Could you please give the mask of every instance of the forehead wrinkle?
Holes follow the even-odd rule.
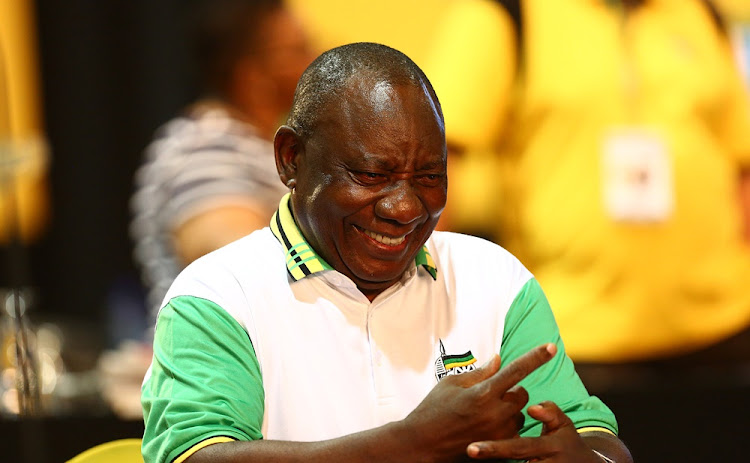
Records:
[[[381,168],[391,168],[393,164],[393,160],[385,153],[379,152],[367,151],[362,154],[361,159],[364,162],[368,164],[373,164]]]

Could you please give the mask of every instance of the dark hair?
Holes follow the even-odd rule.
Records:
[[[186,31],[191,49],[194,69],[197,77],[200,93],[223,96],[226,92],[234,65],[242,58],[256,51],[263,38],[260,34],[260,29],[268,15],[284,7],[282,0],[193,0],[188,4]]]
[[[397,84],[408,84],[425,87],[432,99],[442,121],[443,117],[439,101],[431,84],[421,69],[407,56],[402,52],[381,44],[365,42],[359,42],[336,47],[324,53],[314,60],[301,76],[296,89],[293,103],[286,123],[304,137],[309,135],[320,113],[330,100],[339,93],[353,76],[365,74],[379,80],[383,80]]]

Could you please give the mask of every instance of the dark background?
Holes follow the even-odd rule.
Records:
[[[192,74],[182,43],[179,21],[185,2],[178,0],[68,0],[64,1],[36,0],[36,6],[45,126],[51,152],[50,180],[53,217],[45,237],[27,250],[31,270],[28,283],[36,290],[32,313],[36,320],[53,320],[73,335],[68,338],[81,351],[92,355],[78,355],[80,369],[90,367],[100,349],[108,348],[128,332],[137,333],[138,326],[122,327],[121,311],[145,310],[127,230],[133,174],[141,161],[142,152],[156,128],[193,97]],[[750,410],[750,381],[739,382],[719,376],[710,381],[620,390],[600,395],[618,415],[623,439],[629,444],[638,463],[679,462],[750,461],[746,415]],[[6,461],[35,463],[64,461],[94,444],[121,437],[139,437],[143,429],[139,421],[122,421],[110,415],[83,410],[70,415],[31,420],[0,419],[0,448],[11,447]]]
[[[142,159],[142,153],[157,128],[194,97],[192,73],[183,38],[180,19],[187,0],[38,0],[34,2],[41,84],[43,124],[50,152],[49,181],[52,216],[43,238],[22,251],[29,271],[16,276],[22,285],[32,289],[33,296],[29,318],[34,324],[53,323],[60,328],[65,341],[63,352],[67,370],[79,373],[94,368],[99,354],[127,337],[142,337],[146,311],[138,272],[132,259],[132,244],[127,231],[130,218],[129,199],[133,189],[133,176]],[[61,463],[95,444],[122,437],[141,437],[143,422],[117,419],[102,402],[86,397],[78,405],[47,416],[28,420],[0,416],[0,461],[28,463]]]
[[[124,301],[143,305],[138,274],[132,259],[132,245],[127,232],[130,215],[128,203],[133,187],[133,175],[142,158],[142,151],[158,126],[172,116],[192,95],[190,66],[181,41],[180,16],[186,1],[172,0],[82,0],[60,1],[37,0],[36,7],[45,129],[51,152],[50,182],[52,206],[52,220],[45,237],[31,248],[32,284],[37,287],[34,314],[104,326],[111,322],[113,311]],[[107,330],[102,330],[99,342],[108,343]]]

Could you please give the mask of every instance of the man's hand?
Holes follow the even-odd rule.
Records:
[[[519,437],[502,440],[475,442],[468,446],[467,452],[470,457],[477,459],[491,459],[506,458],[542,462],[569,463],[604,463],[604,459],[597,455],[577,431],[570,418],[566,416],[558,406],[552,402],[544,402],[538,405],[530,406],[527,410],[530,416],[542,422],[543,428],[541,436],[536,438],[523,438]],[[633,462],[628,452],[615,437],[601,433],[595,433],[600,440],[606,441],[607,454],[619,456],[615,461],[623,463]]]
[[[591,449],[603,450],[606,455],[613,456],[617,463],[632,463],[627,450],[617,438],[608,434],[591,432],[593,439],[579,437],[570,420],[555,404],[547,403],[530,407],[529,414],[543,423],[543,436],[536,438],[522,438],[517,435],[524,421],[521,411],[528,401],[528,394],[518,383],[558,353],[555,344],[546,344],[532,350],[500,369],[500,358],[496,355],[484,366],[474,371],[443,379],[404,420],[390,423],[377,428],[320,442],[287,442],[268,440],[222,443],[206,446],[187,459],[192,463],[248,461],[261,462],[372,462],[432,461],[438,463],[466,462],[475,459],[504,459],[518,457],[550,462],[603,463]]]
[[[532,350],[501,369],[499,356],[495,355],[486,365],[474,371],[443,379],[403,422],[417,448],[428,450],[434,457],[434,461],[453,461],[466,458],[466,450],[469,443],[479,440],[503,441],[517,436],[523,422],[522,410],[528,401],[528,393],[518,383],[554,356],[557,350],[555,344],[547,344]]]

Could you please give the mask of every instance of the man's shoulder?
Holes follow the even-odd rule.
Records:
[[[427,242],[428,249],[434,249],[439,254],[449,252],[461,256],[466,257],[469,252],[474,259],[480,255],[485,255],[491,258],[515,263],[522,265],[515,256],[500,245],[486,239],[471,235],[445,231],[434,231]]]
[[[473,279],[497,281],[498,278],[517,281],[522,283],[530,279],[532,275],[516,257],[500,245],[479,237],[457,233],[435,231],[428,241],[427,246],[437,265],[438,271],[449,272],[459,275],[464,274],[468,275]]]
[[[238,320],[242,320],[256,302],[266,300],[270,295],[285,291],[289,284],[283,249],[267,226],[205,255],[192,262],[176,277],[163,300],[162,306],[174,298],[185,298],[205,300],[221,308]]]

